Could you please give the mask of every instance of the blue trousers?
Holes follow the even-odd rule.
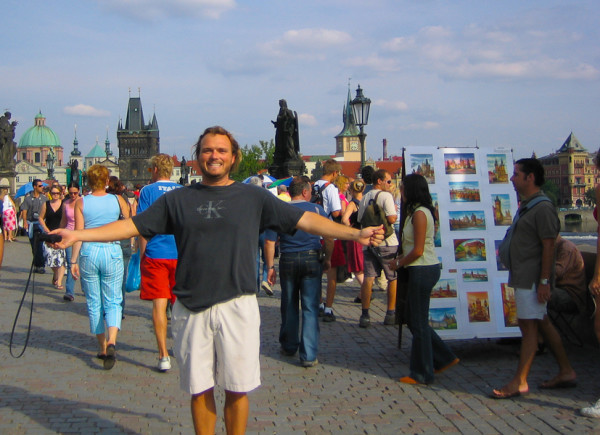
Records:
[[[75,281],[71,272],[71,264],[72,246],[67,248],[66,249],[67,272],[66,287],[66,294],[69,295],[74,296]]]
[[[121,248],[118,243],[95,243],[85,242],[82,246],[79,258],[82,290],[85,294],[90,324],[90,332],[97,335],[105,332],[105,322],[108,327],[116,327],[120,329],[122,317],[122,297],[123,261]]]
[[[303,251],[295,253],[282,253],[279,263],[280,280],[282,293],[281,302],[281,310],[282,322],[280,330],[279,339],[283,349],[289,352],[295,352],[299,347],[299,356],[301,361],[313,361],[317,358],[319,335],[319,325],[318,316],[321,293],[321,284],[322,266],[318,259],[318,254],[314,251]],[[299,335],[299,307],[300,303],[302,308],[302,329]]]
[[[408,267],[408,286],[407,297],[408,325],[413,337],[412,341],[410,361],[410,377],[421,383],[431,383],[434,379],[434,369],[442,368],[452,362],[456,357],[429,324],[429,311],[431,290],[440,278],[440,268],[437,264],[428,266],[414,266]]]

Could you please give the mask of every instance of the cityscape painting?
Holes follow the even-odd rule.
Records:
[[[453,153],[449,154],[444,154],[445,174],[476,174],[476,168],[475,157],[473,153]]]
[[[507,154],[487,154],[488,180],[490,184],[502,183],[507,184],[509,180],[506,164],[507,160]]]
[[[511,226],[513,218],[510,209],[510,198],[508,194],[491,194],[492,203],[492,207],[494,218],[494,224],[497,226]]]
[[[449,182],[450,202],[480,202],[480,191],[478,182]]]
[[[475,269],[462,269],[462,277],[464,282],[488,282],[488,274],[487,269],[483,268],[479,268]]]
[[[457,298],[457,285],[455,279],[440,279],[433,288],[430,298]]]
[[[516,309],[516,303],[514,291],[513,287],[509,287],[507,283],[501,283],[502,299],[503,307],[504,321],[505,327],[514,327],[518,326],[517,314]]]
[[[411,157],[410,172],[406,171],[409,173],[416,173],[422,175],[426,179],[429,184],[435,184],[435,171],[433,165],[433,154],[412,154]]]
[[[456,330],[458,326],[456,318],[456,307],[448,307],[446,308],[430,308],[429,313],[429,323],[432,328],[436,330]]]
[[[480,292],[467,292],[468,309],[469,323],[482,322],[490,322],[490,313],[488,293],[489,292],[484,291]]]
[[[480,210],[475,211],[449,211],[449,225],[451,231],[476,230],[485,230],[486,226],[484,212]]]
[[[454,239],[454,251],[455,261],[459,262],[472,261],[486,261],[486,255],[485,240],[481,238],[474,239]]]

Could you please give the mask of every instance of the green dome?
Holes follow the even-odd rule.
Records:
[[[58,137],[53,130],[45,125],[45,117],[40,113],[35,118],[35,125],[29,128],[21,137],[19,141],[18,148],[35,147],[60,147],[61,145]]]

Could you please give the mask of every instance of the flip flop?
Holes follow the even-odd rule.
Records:
[[[115,345],[111,344],[110,343],[107,347],[106,355],[103,361],[103,365],[105,370],[109,370],[113,368],[115,364],[116,360],[116,354]]]
[[[500,400],[518,397],[522,395],[528,394],[526,393],[528,392],[523,392],[523,393],[517,390],[517,391],[509,393],[505,393],[499,390],[492,390],[492,391],[489,396],[491,398],[495,399]]]
[[[577,386],[577,384],[576,380],[569,380],[552,382],[552,380],[541,383],[539,386],[540,389],[560,389],[573,388]]]

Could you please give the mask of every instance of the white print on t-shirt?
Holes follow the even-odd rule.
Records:
[[[213,201],[209,201],[197,208],[198,213],[200,213],[203,218],[208,219],[219,218],[223,217],[219,214],[219,210],[223,210],[225,207],[222,205],[223,201],[218,201],[213,204]]]
[[[168,186],[161,185],[157,186],[159,191],[162,191],[166,192],[174,190],[183,186],[176,185],[178,186]]]

